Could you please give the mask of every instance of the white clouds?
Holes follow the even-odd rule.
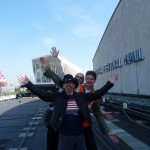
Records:
[[[61,2],[60,1],[58,6],[58,1],[55,2],[53,2],[50,6],[52,15],[53,13],[54,20],[60,23],[61,23],[61,27],[65,27],[68,26],[68,32],[72,33],[74,36],[79,37],[84,37],[82,38],[89,37],[96,37],[102,34],[100,22],[98,19],[97,15],[99,14],[98,11],[101,12],[101,9],[99,8],[103,7],[99,4],[98,6],[95,4],[91,5],[87,4],[85,4],[83,8],[82,3],[72,1],[68,1],[64,6],[64,3]],[[96,14],[95,11],[94,11],[96,8]],[[63,7],[60,6],[62,5]]]
[[[86,24],[88,25],[83,25],[75,27],[73,30],[73,34],[78,37],[92,37],[99,36],[101,32],[101,29],[97,26]]]
[[[54,39],[47,37],[46,37],[42,39],[41,40],[44,47],[49,48],[56,45],[56,41]]]
[[[105,27],[115,5],[117,0],[109,1],[111,0],[97,0],[88,2],[80,0],[81,1],[67,0],[63,1],[59,0],[47,0],[45,1],[38,1],[36,4],[35,1],[30,1],[30,8],[28,3],[17,3],[15,2],[11,3],[11,7],[15,8],[13,12],[5,7],[1,8],[2,13],[0,13],[2,20],[0,26],[0,36],[1,62],[5,61],[6,57],[10,57],[9,61],[2,65],[1,70],[5,73],[8,80],[12,79],[11,80],[12,84],[16,79],[16,72],[18,75],[18,71],[29,75],[33,74],[32,66],[31,62],[32,58],[42,56],[49,53],[49,49],[53,46],[59,47],[64,58],[71,59],[70,61],[77,64],[86,70],[92,68],[91,58],[93,58],[93,54],[99,42],[100,38],[103,33]],[[24,12],[23,17],[20,23],[20,18],[22,18],[22,11]],[[17,59],[12,60],[11,57],[16,58],[17,55]],[[8,3],[4,1],[4,2],[7,7]],[[20,59],[24,58],[24,61],[20,60]],[[79,56],[77,57],[70,57],[72,56]],[[11,15],[14,17],[9,18]],[[26,65],[23,65],[25,61]],[[4,10],[8,10],[7,12]]]
[[[58,16],[58,19],[62,19],[62,16],[66,16],[64,18],[64,20],[68,20],[67,21],[70,26],[71,31],[70,32],[74,33],[72,34],[78,37],[94,37],[98,36],[103,33],[102,32],[100,26],[100,22],[101,21],[97,20],[97,14],[93,13],[92,8],[89,10],[90,9],[86,9],[78,5],[70,5],[70,7],[67,7],[62,14]]]

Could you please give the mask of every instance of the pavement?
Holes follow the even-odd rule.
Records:
[[[149,97],[133,96],[128,95],[124,96],[120,95],[106,94],[102,99],[103,104],[108,103],[115,104],[120,106],[125,109],[124,110],[128,109],[131,110],[135,110],[141,113],[143,113],[147,115],[149,119],[149,120],[145,120],[141,117],[139,120],[135,119],[135,121],[129,118],[131,117],[127,116],[129,115],[122,112],[122,115],[118,116],[120,115],[116,115],[115,119],[111,121],[106,120],[106,122],[110,129],[117,134],[119,138],[131,148],[135,150],[141,150],[139,149],[146,150],[150,150],[150,141],[148,140],[150,135],[150,111],[150,99]],[[119,113],[121,114],[121,112],[117,112]],[[146,124],[147,126],[144,125]],[[141,128],[140,126],[141,124]]]
[[[46,137],[47,129],[43,124],[43,116],[48,107],[48,103],[46,103],[38,99],[37,97],[33,98],[33,99],[29,97],[26,98],[16,99],[8,101],[2,102],[0,102],[0,150],[45,150],[46,148]],[[116,133],[120,140],[120,144],[115,144],[106,136],[101,133],[97,124],[96,120],[92,116],[93,125],[93,129],[95,134],[96,140],[98,146],[98,150],[134,150],[150,150],[150,144],[147,143],[136,137],[128,131],[130,129],[132,132],[135,127],[131,124],[125,120],[121,120],[123,117],[121,113],[117,113],[120,115],[120,119],[117,115],[114,119],[110,121],[106,120],[106,122],[109,127],[111,131]],[[136,133],[138,130],[142,132],[146,132],[145,137],[145,138],[149,138],[150,136],[149,130],[143,129],[142,131],[141,128],[137,127]],[[128,125],[130,124],[129,128],[126,126],[122,129],[122,125],[126,125],[124,124]]]

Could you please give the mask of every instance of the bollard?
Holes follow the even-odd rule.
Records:
[[[126,109],[127,109],[127,103],[125,101],[123,104],[123,108]]]
[[[105,97],[103,97],[102,101],[105,102]]]

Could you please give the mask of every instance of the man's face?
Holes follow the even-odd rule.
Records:
[[[74,86],[75,88],[75,84],[72,82],[65,82],[63,85],[63,87],[65,90],[67,94],[71,94],[73,91]]]
[[[84,80],[84,75],[81,73],[77,73],[75,76],[75,78],[77,78],[79,84],[83,84]]]
[[[89,87],[93,87],[95,82],[95,80],[93,76],[91,75],[87,75],[85,78],[86,86]]]

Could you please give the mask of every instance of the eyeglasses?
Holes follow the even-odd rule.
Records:
[[[82,79],[83,80],[85,78],[78,76],[74,76],[78,79]]]

